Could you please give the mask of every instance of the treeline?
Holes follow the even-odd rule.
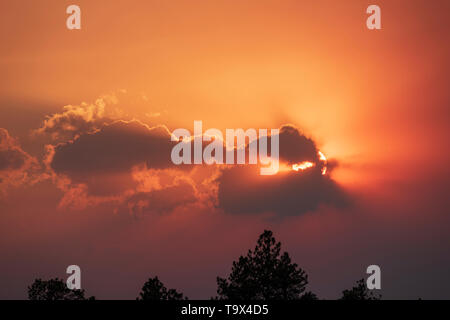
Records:
[[[217,295],[211,299],[226,300],[319,300],[315,293],[306,290],[308,283],[308,275],[297,264],[292,262],[288,252],[281,252],[281,243],[276,241],[271,231],[265,230],[259,237],[255,250],[249,250],[246,256],[241,256],[238,260],[233,262],[231,272],[227,278],[217,277]],[[33,284],[28,287],[28,299],[33,300],[94,300],[96,297],[87,297],[84,290],[69,290],[63,280],[57,278],[44,281],[40,279],[35,280]],[[167,289],[157,276],[149,279],[143,286],[136,300],[184,300],[189,298],[175,289]],[[364,279],[360,279],[353,288],[342,291],[341,300],[380,300],[381,296],[366,288]]]

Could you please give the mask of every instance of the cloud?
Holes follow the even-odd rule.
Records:
[[[153,127],[151,128],[139,121],[118,121],[109,125],[105,125],[102,129],[95,133],[82,135],[74,141],[59,145],[55,147],[55,154],[51,166],[57,172],[70,175],[74,177],[78,175],[88,175],[94,173],[103,173],[122,172],[130,169],[135,165],[142,163],[146,163],[148,167],[157,168],[166,168],[172,165],[170,154],[172,146],[170,139],[170,133],[166,127],[162,126]]]
[[[136,215],[140,215],[144,213],[156,213],[160,214],[164,213],[171,212],[179,206],[184,206],[198,202],[195,189],[191,184],[185,182],[181,184],[168,187],[150,192],[139,192],[127,198],[125,202],[130,214]]]
[[[326,176],[322,175],[321,171],[315,168],[310,169],[302,172],[293,172],[293,171],[272,176],[261,176],[257,170],[250,168],[241,166],[224,170],[219,180],[219,190],[218,195],[219,207],[223,208],[226,212],[235,214],[258,213],[274,213],[284,216],[290,216],[297,215],[316,210],[321,205],[342,206],[347,203],[346,195],[343,191],[333,180]]]
[[[280,128],[280,162],[288,165],[286,170],[280,171],[277,175],[269,176],[260,176],[258,167],[244,166],[227,167],[217,180],[218,186],[218,206],[228,213],[237,214],[268,213],[274,213],[280,216],[293,216],[316,210],[320,205],[343,206],[348,203],[348,197],[338,184],[332,180],[329,174],[323,176],[322,169],[324,163],[319,160],[317,148],[314,141],[302,135],[298,129],[291,125],[287,125]],[[290,169],[293,163],[297,163],[307,161],[314,163],[313,167],[306,170],[297,172]]]
[[[163,110],[154,111],[148,112],[156,107],[152,103],[144,93],[140,93],[130,92],[126,90],[118,90],[111,93],[102,95],[93,102],[85,102],[75,105],[68,105],[64,106],[62,111],[47,116],[39,128],[32,131],[32,135],[35,139],[39,139],[53,144],[70,141],[84,134],[93,133],[101,129],[105,125],[121,120],[129,121],[135,119],[143,119],[153,124],[155,119],[161,117],[167,113]],[[129,105],[137,106],[139,107],[130,110]],[[134,109],[141,109],[147,111],[143,112]]]
[[[64,111],[60,113],[56,113],[50,116],[43,122],[42,126],[33,132],[37,136],[49,136],[53,141],[62,142],[70,140],[82,134],[95,132],[105,124],[113,122],[123,116],[123,112],[116,106],[119,101],[116,94],[109,95],[104,95],[99,98],[93,103],[88,103],[84,102],[79,105],[68,105],[63,107]]]
[[[120,120],[105,125],[94,132],[82,134],[71,141],[49,147],[48,166],[57,178],[59,186],[66,193],[60,205],[84,207],[106,202],[116,202],[121,210],[127,209],[130,213],[153,212],[164,212],[180,205],[203,201],[209,206],[222,208],[227,213],[246,214],[271,212],[281,216],[296,215],[315,210],[321,205],[341,206],[347,204],[347,198],[344,192],[330,176],[321,174],[324,163],[318,158],[318,150],[313,140],[304,136],[295,126],[287,125],[280,127],[280,165],[290,168],[292,164],[307,161],[314,163],[314,167],[301,172],[281,170],[276,176],[260,176],[259,165],[221,166],[193,165],[174,166],[170,157],[172,149],[176,142],[171,142],[171,132],[163,125],[151,127],[137,120],[129,121]]]
[[[10,136],[8,131],[4,128],[0,128],[0,193],[4,194],[9,187],[16,186],[16,187],[26,183],[36,183],[40,179],[38,172],[40,168],[37,160],[24,151],[20,146],[17,140]]]
[[[189,177],[190,173],[195,174],[195,167],[180,167],[173,164],[170,157],[172,148],[175,143],[171,141],[169,130],[164,126],[150,127],[138,120],[131,121],[116,121],[103,127],[92,133],[83,134],[71,141],[53,146],[48,146],[49,151],[46,161],[49,170],[53,173],[56,184],[64,191],[64,196],[59,206],[82,209],[88,206],[96,205],[109,202],[116,203],[120,210],[127,209],[131,213],[139,211],[163,212],[175,207],[180,203],[190,203],[198,196],[206,197],[200,183],[208,178]]]
[[[295,126],[291,125],[283,125],[280,129],[279,139],[280,143],[280,160],[284,160],[290,164],[299,162],[306,161],[318,162],[318,151],[315,144],[313,140],[303,135]]]

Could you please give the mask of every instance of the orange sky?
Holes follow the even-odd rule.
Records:
[[[1,36],[4,45],[0,62],[2,73],[0,94],[5,101],[17,100],[34,101],[45,112],[55,112],[46,108],[95,100],[99,95],[121,89],[148,97],[148,103],[126,105],[126,111],[133,113],[163,113],[165,122],[171,126],[191,127],[194,119],[202,119],[208,127],[271,127],[288,122],[297,124],[317,140],[329,156],[348,160],[357,158],[363,161],[418,161],[420,165],[424,164],[420,158],[423,152],[448,159],[448,153],[440,147],[445,141],[448,96],[442,70],[448,67],[448,33],[442,25],[446,16],[447,1],[435,2],[380,1],[383,30],[373,32],[365,28],[365,1],[317,1],[313,3],[297,1],[243,1],[201,1],[195,4],[190,1],[165,2],[157,1],[80,1],[82,13],[82,31],[68,31],[65,27],[67,1],[47,1],[38,6],[19,1],[2,3]]]
[[[422,186],[437,177],[446,182],[449,176],[448,163],[450,156],[447,146],[449,137],[450,95],[448,88],[450,1],[336,1],[332,0],[304,1],[195,1],[189,0],[163,1],[87,0],[65,1],[55,0],[0,2],[0,72],[0,126],[19,139],[25,151],[39,158],[45,150],[30,137],[30,131],[40,128],[45,116],[62,112],[62,106],[91,103],[104,94],[115,94],[124,117],[138,119],[150,125],[163,124],[172,129],[181,127],[193,130],[193,120],[202,120],[206,128],[275,128],[287,123],[293,124],[314,140],[329,159],[336,159],[340,166],[332,173],[334,180],[346,188],[370,197],[370,201],[402,205],[401,217],[419,215],[406,209],[434,202],[439,212],[445,210],[433,198],[441,192]],[[82,31],[70,31],[65,28],[65,8],[74,2],[82,9]],[[382,9],[382,31],[369,31],[365,25],[367,5],[377,3]],[[308,224],[312,241],[322,225],[313,218],[302,218],[301,230]],[[290,236],[293,232],[286,224],[278,228]],[[411,205],[411,194],[424,196]]]

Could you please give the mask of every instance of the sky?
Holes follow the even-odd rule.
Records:
[[[309,276],[308,288],[322,298],[334,299],[364,276],[367,266],[375,264],[381,267],[382,295],[388,299],[450,299],[450,285],[449,148],[450,94],[448,88],[450,64],[450,4],[447,0],[351,1],[247,1],[42,0],[38,2],[0,0],[0,174],[0,299],[26,299],[26,288],[37,278],[64,277],[67,265],[78,264],[82,271],[82,288],[99,299],[134,299],[147,279],[157,275],[167,287],[178,289],[191,298],[208,299],[216,294],[216,276],[227,276],[234,260],[255,246],[259,234],[269,228],[292,258]],[[280,128],[280,161],[288,166],[308,160],[316,165],[303,171],[286,170],[273,176],[258,176],[254,166],[189,165],[177,167],[170,160],[170,133],[179,127],[192,131],[195,120],[202,120],[204,129],[251,128]],[[82,30],[66,29],[66,7],[75,3],[81,8]],[[376,3],[381,9],[381,30],[366,29],[366,7]],[[320,150],[327,159],[327,173],[322,175],[323,162],[317,157]]]

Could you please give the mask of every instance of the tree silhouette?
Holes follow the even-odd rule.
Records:
[[[340,300],[381,300],[381,295],[377,294],[376,294],[372,291],[367,289],[364,278],[360,280],[356,282],[358,283],[352,289],[343,291],[343,295]]]
[[[307,301],[313,301],[318,300],[318,299],[317,295],[310,291],[306,292],[300,297],[300,300]]]
[[[183,296],[183,294],[178,292],[174,289],[167,289],[160,280],[156,277],[150,279],[144,284],[137,300],[178,300],[189,299]]]
[[[74,290],[67,288],[67,287],[63,280],[56,278],[54,279],[46,280],[36,279],[31,286],[28,287],[28,299],[31,300],[95,300],[95,297],[85,298],[85,290]]]
[[[256,300],[287,300],[300,299],[308,282],[307,275],[298,265],[292,262],[287,252],[281,253],[281,243],[276,241],[271,231],[265,230],[260,236],[254,250],[249,250],[246,256],[241,256],[238,261],[233,261],[232,271],[227,279],[217,277],[217,281],[218,287],[217,291],[219,299]],[[316,297],[313,293],[308,293],[305,299]]]

